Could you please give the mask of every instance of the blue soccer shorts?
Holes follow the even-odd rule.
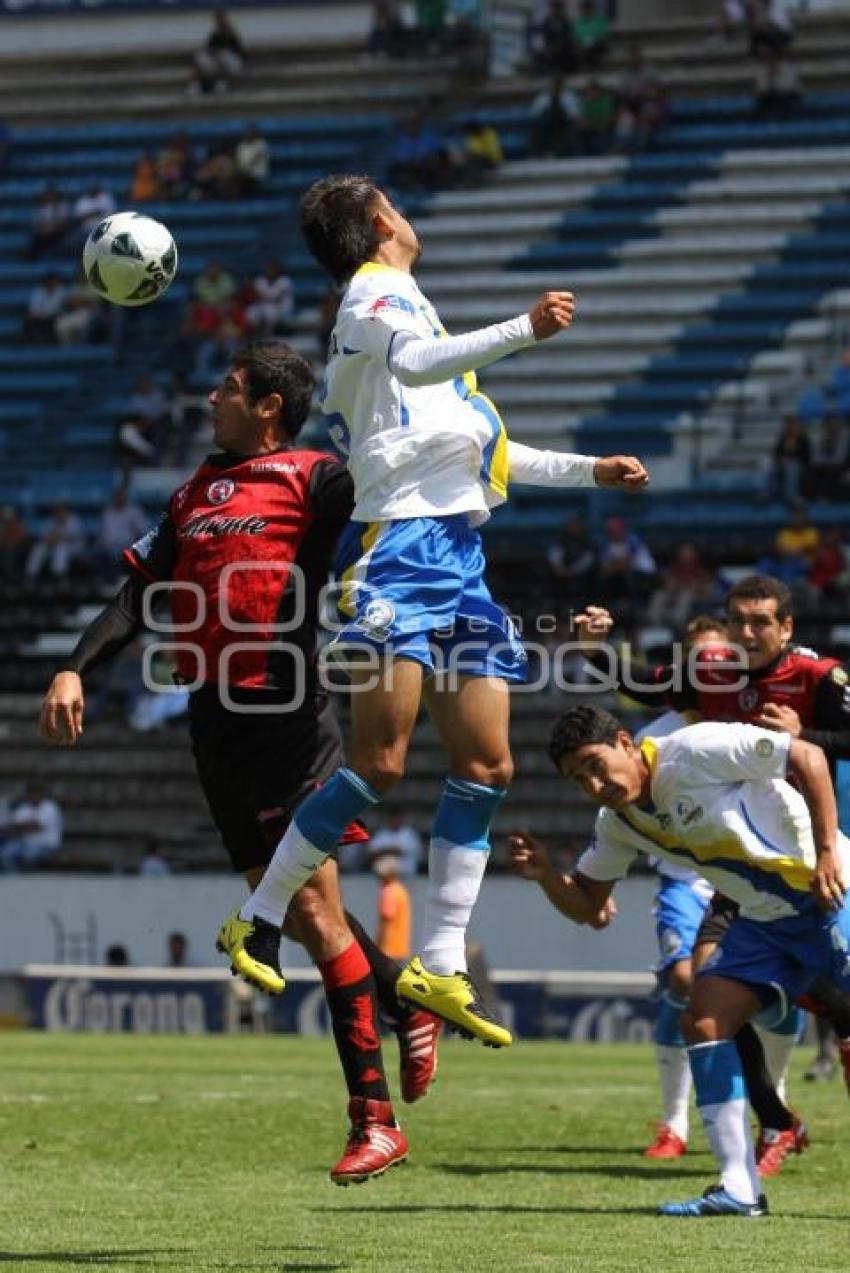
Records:
[[[766,1003],[772,998],[770,991],[774,991],[788,1005],[805,993],[817,976],[825,976],[846,993],[850,993],[850,901],[846,901],[840,911],[826,914],[811,900],[798,915],[766,923],[740,917],[734,920],[718,948],[698,974],[724,977],[750,985]]]
[[[711,901],[685,881],[662,876],[654,901],[653,912],[655,916],[660,959],[655,971],[662,972],[674,963],[691,957],[697,933]]]
[[[330,647],[331,653],[343,655],[353,648],[364,646],[421,663],[429,673],[449,672],[466,676],[491,676],[518,683],[527,679],[527,656],[512,620],[492,598],[484,578],[485,562],[480,536],[469,524],[466,513],[438,518],[420,518],[368,523],[351,521],[341,537],[337,558],[339,629]]]

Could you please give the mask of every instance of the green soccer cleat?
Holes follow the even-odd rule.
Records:
[[[412,1003],[446,1022],[464,1036],[479,1038],[485,1045],[498,1048],[508,1046],[513,1042],[510,1032],[493,1020],[482,1005],[476,988],[468,974],[459,972],[447,975],[434,974],[427,971],[417,956],[401,972],[396,983],[396,992],[399,998]]]
[[[241,919],[238,907],[224,922],[219,931],[216,942],[217,949],[229,958],[232,972],[242,977],[246,982],[271,995],[279,995],[285,990],[285,981],[281,973],[279,958],[281,930],[258,917],[252,920]]]

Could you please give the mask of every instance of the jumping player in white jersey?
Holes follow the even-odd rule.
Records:
[[[687,1040],[697,1102],[720,1172],[720,1183],[696,1199],[661,1206],[662,1215],[684,1217],[764,1215],[767,1209],[757,1173],[741,1064],[733,1039],[742,1025],[768,1006],[798,998],[820,974],[844,990],[850,989],[850,909],[845,896],[850,872],[850,842],[838,831],[836,805],[827,761],[820,748],[789,736],[742,724],[703,723],[638,744],[609,712],[583,705],[566,711],[553,728],[549,752],[562,775],[577,782],[599,806],[593,843],[567,877],[552,868],[543,849],[528,835],[511,838],[512,861],[519,872],[540,882],[552,904],[571,919],[601,927],[611,919],[611,892],[639,852],[646,851],[698,869],[718,890],[739,904],[739,912],[712,958],[700,970],[681,1026]]]
[[[336,282],[346,288],[331,341],[322,404],[355,482],[354,519],[341,540],[338,565],[343,587],[340,608],[343,624],[334,645],[352,661],[352,720],[348,764],[300,806],[260,885],[246,904],[224,924],[218,938],[236,972],[274,992],[283,990],[275,944],[290,899],[334,848],[340,828],[380,800],[403,775],[408,744],[423,698],[446,750],[450,770],[434,820],[429,857],[430,884],[421,952],[400,975],[396,992],[494,1047],[510,1044],[511,1034],[488,1016],[466,972],[465,933],[487,863],[490,824],[513,774],[508,735],[510,682],[525,680],[525,652],[505,612],[495,604],[484,581],[484,559],[477,527],[506,496],[509,480],[545,485],[641,488],[649,478],[634,457],[594,458],[537,451],[509,442],[495,406],[477,388],[474,370],[564,331],[574,316],[572,294],[548,291],[523,315],[465,335],[450,337],[410,274],[421,249],[413,227],[366,176],[327,177],[310,188],[301,202],[301,226],[312,253]]]

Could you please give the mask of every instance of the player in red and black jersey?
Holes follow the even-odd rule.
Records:
[[[704,653],[689,668],[674,664],[650,665],[630,662],[625,676],[617,669],[614,676],[620,691],[649,707],[671,706],[681,710],[696,710],[704,720],[745,722],[787,733],[822,747],[833,770],[839,759],[850,759],[850,672],[838,659],[822,656],[793,642],[792,594],[785,584],[770,576],[756,574],[743,578],[731,588],[726,598],[726,625],[731,649]],[[827,982],[818,981],[809,995],[810,1006],[818,1012],[822,1054],[819,1061],[827,1059],[829,1044],[821,1023],[829,1021],[835,1030],[847,1088],[850,1093],[850,1002]],[[575,622],[580,641],[602,642],[614,623],[610,613],[602,607],[589,607]],[[590,655],[590,662],[609,673],[609,659]]]
[[[353,487],[346,469],[327,453],[298,446],[295,440],[309,412],[313,383],[309,364],[280,341],[251,344],[238,353],[222,383],[211,393],[218,453],[207,458],[194,475],[176,491],[157,527],[125,552],[129,575],[116,597],[84,632],[68,664],[52,681],[42,708],[42,734],[56,742],[75,743],[82,732],[84,700],[81,678],[130,642],[142,627],[155,584],[169,594],[179,679],[190,688],[190,733],[197,772],[212,815],[234,865],[255,888],[298,803],[344,763],[338,724],[317,674],[316,649],[319,592],[328,579],[332,551],[353,507]],[[378,1000],[397,1022],[402,1058],[402,1093],[408,1101],[423,1094],[434,1072],[437,1022],[426,1013],[403,1009],[394,996],[399,967],[382,955],[355,919],[342,911],[335,860],[330,859],[295,897],[287,919],[287,935],[303,942],[322,973],[337,1045],[350,1096],[351,1136],[331,1178],[342,1184],[376,1175],[406,1156],[407,1142],[393,1115],[383,1064],[378,1022]],[[349,838],[366,838],[364,828],[351,825]]]

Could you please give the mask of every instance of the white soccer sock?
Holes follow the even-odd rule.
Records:
[[[688,1049],[698,1106],[711,1146],[719,1165],[722,1187],[739,1202],[754,1203],[760,1195],[761,1187],[756,1168],[753,1142],[748,1119],[748,1105],[740,1062],[734,1043],[725,1039],[718,1042],[698,1044]]]
[[[768,1071],[781,1100],[785,1103],[787,1079],[792,1055],[797,1042],[796,1034],[777,1033],[754,1023],[763,1047]]]
[[[684,1047],[665,1046],[660,1044],[655,1047],[662,1094],[662,1123],[667,1126],[684,1141],[687,1141],[689,1125],[689,1100],[692,1083],[691,1073],[687,1051]]]
[[[489,855],[486,850],[459,846],[441,847],[432,840],[429,851],[429,883],[420,952],[423,965],[428,971],[443,975],[467,971],[465,936],[472,910],[477,899]]]
[[[300,832],[296,823],[292,821],[278,846],[270,863],[258,886],[240,909],[240,917],[248,921],[258,917],[282,929],[287,909],[293,896],[327,858],[328,852],[317,848]]]

